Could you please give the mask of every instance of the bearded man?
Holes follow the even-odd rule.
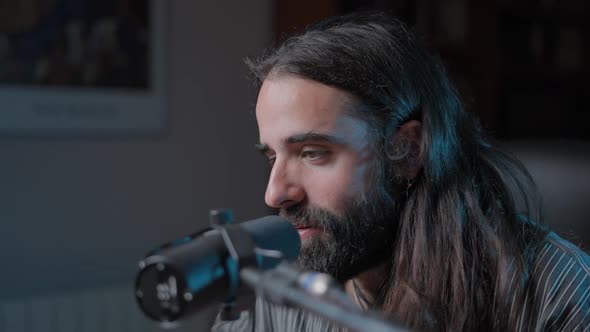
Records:
[[[260,140],[259,149],[268,159],[272,167],[265,196],[266,204],[276,209],[297,227],[302,241],[302,251],[297,264],[304,269],[328,273],[344,284],[346,290],[359,306],[376,310],[412,329],[443,331],[514,331],[551,330],[582,331],[590,328],[590,258],[579,249],[541,226],[540,208],[531,178],[521,163],[499,150],[482,132],[476,120],[463,109],[462,103],[439,61],[420,46],[411,32],[400,22],[383,14],[373,13],[335,17],[309,27],[303,34],[292,37],[260,59],[248,61],[260,87],[256,109]],[[216,321],[213,331],[320,331],[339,330],[338,326],[303,311],[272,305],[258,299],[254,308],[235,321]]]

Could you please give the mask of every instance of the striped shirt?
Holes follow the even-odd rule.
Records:
[[[590,257],[576,246],[566,241],[554,233],[549,233],[546,238],[532,267],[531,278],[528,286],[525,291],[524,308],[519,311],[519,316],[517,320],[517,331],[590,331]],[[333,331],[346,331],[342,327],[306,311],[271,304],[258,298],[253,311],[242,311],[239,319],[232,321],[224,321],[217,319],[212,328],[212,332],[271,331],[287,332],[292,331],[312,331],[316,332]]]
[[[531,273],[531,281],[525,292],[524,307],[517,321],[518,331],[590,331],[590,257],[576,246],[566,241],[554,233],[549,233],[536,260]]]

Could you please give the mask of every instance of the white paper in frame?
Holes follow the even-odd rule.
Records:
[[[166,127],[166,84],[167,26],[168,6],[166,0],[62,0],[52,2],[58,4],[42,15],[29,10],[35,6],[13,6],[12,20],[7,19],[0,26],[0,136],[128,136],[160,136]]]

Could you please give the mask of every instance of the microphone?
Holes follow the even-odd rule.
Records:
[[[284,259],[291,261],[295,260],[299,254],[301,245],[299,234],[294,226],[284,218],[277,216],[268,216],[239,224],[217,225],[181,239],[169,243],[151,252],[139,263],[140,269],[135,281],[136,299],[140,308],[149,317],[160,322],[173,322],[186,315],[200,310],[216,302],[232,301],[237,297],[240,284],[240,269],[244,267],[257,267],[264,270],[274,268]]]

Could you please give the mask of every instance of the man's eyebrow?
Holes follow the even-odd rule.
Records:
[[[285,139],[286,144],[299,144],[309,142],[319,142],[330,143],[340,145],[348,145],[345,141],[337,137],[332,135],[316,133],[312,132],[307,133],[294,135],[289,137]],[[270,149],[268,145],[263,143],[255,144],[255,148],[263,154],[266,154]]]
[[[309,142],[323,142],[336,144],[341,145],[347,144],[341,139],[332,135],[316,133],[312,132],[301,134],[291,136],[286,139],[287,144],[293,144]]]

